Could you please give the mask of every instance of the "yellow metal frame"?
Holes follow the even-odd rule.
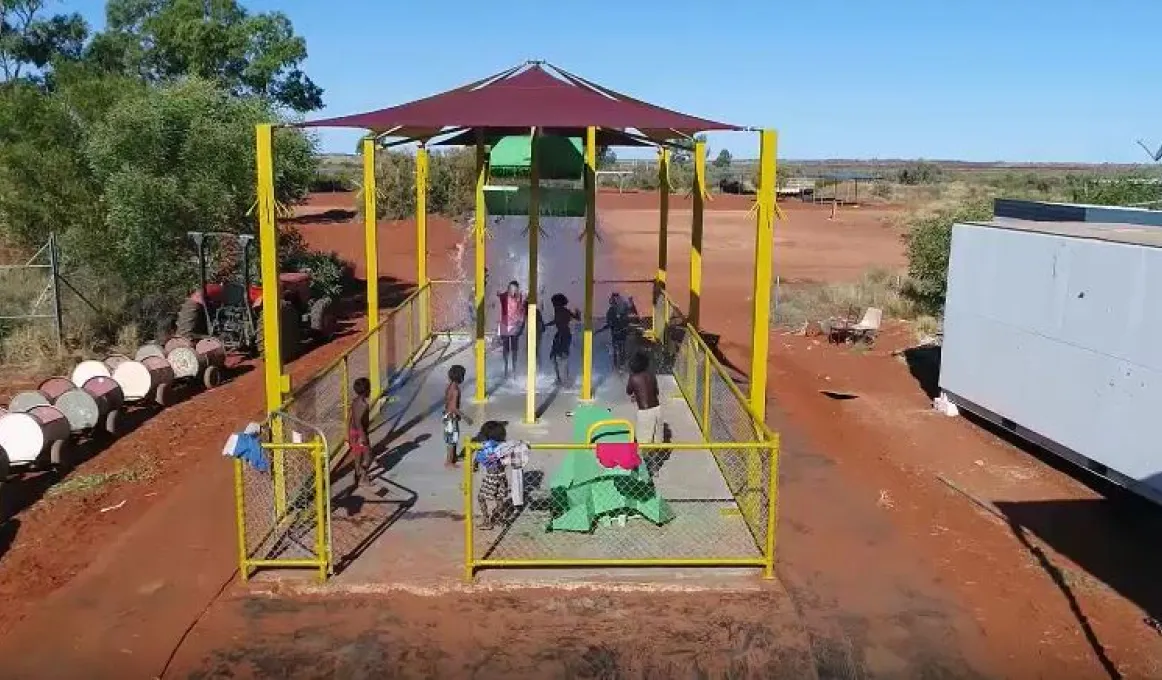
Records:
[[[669,174],[670,150],[665,148],[658,148],[659,174],[659,210],[658,261],[655,279],[653,298],[653,331],[656,338],[663,338],[666,321],[660,311],[659,301],[666,293],[668,261],[668,236],[670,185]]]
[[[597,168],[596,127],[591,126],[586,129],[585,154],[585,178],[586,208],[584,237],[585,249],[584,316],[582,359],[582,376],[580,400],[584,402],[593,401],[593,335],[595,256],[596,214],[596,172]]]
[[[423,289],[429,285],[427,266],[427,204],[429,173],[429,150],[421,144],[416,153],[415,179],[416,189],[416,280],[418,289]],[[420,318],[419,327],[421,337],[427,337],[430,332],[430,316],[428,304],[420,304],[419,309]]]
[[[539,129],[533,128],[530,140],[530,180],[528,230],[528,253],[529,257],[528,280],[528,305],[525,319],[526,337],[526,402],[525,423],[530,424],[536,423],[537,377],[537,337],[539,329],[535,327],[538,298],[539,282],[538,270],[540,223],[540,172],[538,147]]]
[[[365,255],[367,314],[367,325],[369,329],[379,327],[379,282],[377,216],[377,195],[375,157],[375,138],[367,137],[362,142]],[[369,377],[372,394],[380,394],[382,387],[381,358],[378,335],[371,335],[369,341]]]
[[[482,131],[478,131],[476,143],[476,181],[475,192],[474,239],[475,260],[474,265],[474,303],[476,312],[474,353],[475,359],[475,401],[479,403],[486,401],[486,377],[485,307],[484,303],[485,287],[485,235],[486,213],[485,190],[488,173],[487,155]]]
[[[694,185],[692,193],[692,210],[688,314],[687,319],[690,325],[696,328],[700,327],[701,320],[702,272],[704,213],[704,205],[707,192],[706,183],[706,143],[698,139],[695,143],[694,160]]]
[[[752,350],[749,399],[752,411],[757,420],[765,423],[770,325],[770,302],[772,279],[773,226],[776,213],[776,170],[777,136],[775,130],[762,130],[760,137],[760,165],[754,271],[752,325]]]

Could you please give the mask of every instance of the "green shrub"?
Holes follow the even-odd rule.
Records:
[[[957,222],[987,220],[992,218],[992,203],[985,201],[975,201],[927,213],[918,214],[908,220],[909,229],[905,237],[910,281],[905,292],[921,309],[935,315],[942,311],[946,292],[952,225]]]

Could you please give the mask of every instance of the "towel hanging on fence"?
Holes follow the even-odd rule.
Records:
[[[262,449],[259,436],[260,428],[256,423],[250,423],[243,432],[230,435],[223,449],[223,455],[242,460],[256,470],[263,473],[269,473],[270,465]]]

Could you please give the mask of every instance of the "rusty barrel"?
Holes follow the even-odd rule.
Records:
[[[71,382],[75,385],[82,385],[91,378],[98,376],[111,377],[111,369],[105,362],[89,360],[82,362],[75,367],[71,375]]]
[[[0,416],[0,447],[5,451],[10,462],[15,465],[29,464],[35,462],[44,452],[49,451],[53,463],[60,463],[60,454],[71,433],[71,428],[65,416],[53,406],[42,405],[33,407],[26,413],[11,412]]]

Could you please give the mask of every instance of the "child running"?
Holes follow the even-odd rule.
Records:
[[[464,366],[456,364],[450,367],[448,373],[449,382],[445,390],[444,401],[443,426],[444,440],[447,447],[447,455],[445,467],[450,469],[456,467],[457,453],[460,437],[459,423],[461,419],[471,425],[473,421],[461,412],[461,401],[462,393],[461,386],[465,378],[466,372]]]
[[[552,296],[553,314],[550,324],[556,330],[552,343],[550,358],[553,362],[556,376],[556,384],[560,386],[566,384],[570,379],[568,363],[572,337],[570,324],[574,320],[580,320],[580,312],[575,309],[571,311],[567,308],[569,299],[564,295],[559,293]],[[564,364],[565,376],[562,380],[562,364]]]
[[[357,378],[352,385],[353,397],[351,401],[348,423],[348,446],[355,466],[354,475],[356,488],[362,487],[367,480],[370,466],[370,454],[369,433],[370,407],[369,400],[371,388],[369,378]]]

